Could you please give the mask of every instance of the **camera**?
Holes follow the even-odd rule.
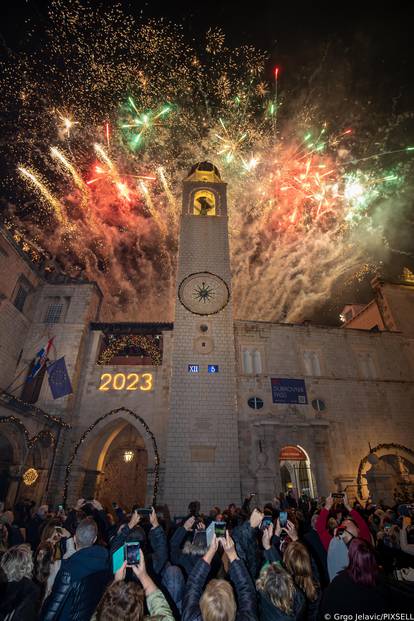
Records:
[[[125,560],[127,561],[127,565],[138,565],[140,560],[140,542],[128,542],[124,544],[125,556]]]
[[[339,500],[343,500],[343,499],[345,496],[346,495],[342,492],[332,492],[331,496],[332,496],[333,499]]]
[[[149,517],[152,513],[152,508],[142,508],[136,507],[138,508],[134,508],[135,513],[136,512],[141,516],[147,516]]]

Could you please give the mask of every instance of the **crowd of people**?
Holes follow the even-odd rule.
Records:
[[[274,621],[357,619],[357,614],[399,613],[399,619],[409,619],[414,607],[414,506],[412,498],[397,499],[394,505],[350,502],[344,492],[313,500],[304,495],[298,499],[288,492],[262,507],[256,506],[254,493],[247,497],[242,506],[214,507],[206,514],[201,513],[199,501],[190,502],[186,516],[171,516],[166,505],[147,509],[119,507],[115,502],[108,509],[95,500],[78,499],[77,505],[65,511],[61,505],[54,512],[46,505],[37,507],[27,501],[18,502],[12,510],[0,505],[0,621],[116,621],[139,621],[151,617],[160,621]]]

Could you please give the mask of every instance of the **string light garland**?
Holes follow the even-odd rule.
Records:
[[[69,480],[73,464],[79,449],[91,431],[100,423],[106,419],[120,412],[124,412],[136,419],[144,428],[152,443],[155,458],[154,467],[154,483],[152,505],[155,506],[158,492],[159,482],[159,475],[160,459],[157,445],[155,437],[144,419],[134,412],[124,407],[120,407],[112,410],[99,417],[93,424],[89,426],[80,438],[75,446],[70,459],[66,467],[65,481],[64,486],[63,504],[66,505],[68,494]]]
[[[135,346],[140,348],[148,354],[151,358],[152,363],[156,366],[162,365],[162,358],[160,350],[151,338],[141,335],[125,335],[115,339],[114,342],[107,346],[101,354],[97,363],[99,365],[108,365],[116,354],[122,351],[126,347],[131,346]]]
[[[22,478],[24,483],[26,486],[30,486],[34,484],[37,480],[39,476],[39,475],[38,471],[34,468],[29,468],[29,469],[25,471]]]
[[[13,424],[17,426],[22,432],[24,436],[26,445],[30,449],[36,445],[38,441],[43,440],[48,440],[52,446],[55,446],[56,440],[52,433],[48,430],[42,430],[36,435],[31,438],[27,429],[20,419],[14,416],[10,416],[6,417],[0,417],[0,424]]]
[[[374,454],[380,450],[387,450],[391,449],[403,451],[413,456],[414,458],[414,450],[411,449],[403,445],[394,443],[383,443],[371,448],[369,454],[364,457],[361,461],[359,465],[357,477],[357,489],[358,497],[362,499],[362,473],[363,469],[367,462],[370,455]]]
[[[70,429],[71,425],[63,421],[59,417],[49,414],[40,408],[32,404],[25,402],[18,398],[5,391],[0,391],[0,398],[6,405],[17,408],[19,410],[32,416],[36,416],[37,415],[41,416],[47,420],[56,424],[65,429]]]

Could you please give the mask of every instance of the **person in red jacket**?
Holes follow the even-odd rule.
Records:
[[[364,539],[369,543],[371,543],[371,535],[367,524],[360,514],[349,505],[346,492],[343,499],[343,503],[349,514],[341,523],[340,527],[346,530],[350,535]],[[316,529],[324,547],[327,551],[333,535],[328,530],[327,525],[330,511],[335,501],[331,494],[326,498],[325,506],[321,511],[316,522]]]

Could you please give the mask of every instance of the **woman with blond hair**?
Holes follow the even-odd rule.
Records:
[[[236,621],[255,621],[257,617],[256,597],[253,583],[247,570],[242,560],[238,558],[233,541],[227,531],[226,536],[218,539],[214,535],[210,546],[206,553],[197,563],[189,576],[184,597],[182,617],[182,621]],[[230,563],[229,572],[229,577],[236,591],[237,597],[237,604],[231,584],[225,580],[212,580],[204,587],[211,569],[211,563],[217,552],[220,543]]]
[[[32,552],[29,545],[26,544],[10,547],[2,556],[0,562],[0,569],[7,581],[2,587],[0,593],[0,621],[34,621],[37,617],[40,601],[40,591],[38,586],[32,581],[33,565]]]

